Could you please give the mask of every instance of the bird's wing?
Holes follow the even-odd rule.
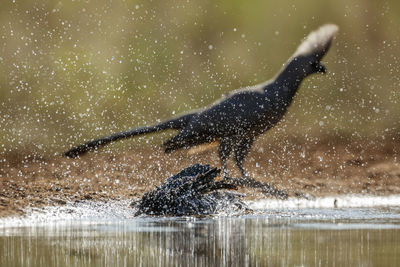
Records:
[[[242,91],[235,94],[214,105],[200,113],[192,122],[192,124],[188,126],[196,132],[202,132],[214,135],[218,137],[229,135],[237,134],[243,130],[250,128],[256,123],[260,121],[259,115],[264,114],[267,108],[264,95],[256,91]]]

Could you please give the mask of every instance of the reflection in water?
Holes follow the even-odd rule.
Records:
[[[181,219],[171,218],[156,219],[152,218],[140,218],[95,222],[86,221],[57,224],[36,225],[30,227],[0,228],[0,266],[153,266],[157,265],[170,266],[380,266],[399,266],[400,260],[400,222],[397,215],[392,219],[381,220],[372,218],[365,220],[334,219],[313,219],[276,217],[263,215],[238,217],[192,218]]]

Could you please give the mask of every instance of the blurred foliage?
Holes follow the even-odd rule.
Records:
[[[292,54],[301,40],[311,31],[326,23],[339,24],[339,34],[324,61],[329,71],[327,75],[314,75],[304,82],[284,121],[261,138],[321,138],[325,136],[347,138],[383,138],[396,135],[400,128],[399,86],[400,82],[399,58],[400,54],[400,2],[396,0],[384,1],[369,0],[245,1],[200,0],[130,1],[83,0],[67,1],[28,1],[9,0],[1,2],[0,17],[0,154],[31,152],[46,155],[63,151],[71,146],[92,138],[165,119],[185,111],[212,103],[225,93],[237,88],[262,82],[272,77]],[[127,141],[123,145],[134,147],[137,142]],[[140,138],[142,143],[152,139]]]

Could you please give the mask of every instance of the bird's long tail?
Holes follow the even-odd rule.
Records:
[[[155,125],[136,128],[129,130],[121,132],[115,133],[111,135],[93,140],[80,145],[74,147],[63,154],[67,157],[74,158],[84,154],[87,152],[95,150],[101,147],[117,140],[124,139],[135,136],[145,134],[156,132],[168,129],[180,129],[184,128],[191,119],[198,112],[192,112],[194,113],[185,114],[179,117],[165,121]]]

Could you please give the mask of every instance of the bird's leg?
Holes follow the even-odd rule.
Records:
[[[227,167],[226,159],[222,160],[221,158],[222,170],[222,177],[225,178],[229,176],[228,172]]]
[[[226,162],[232,150],[232,144],[231,140],[227,138],[224,138],[220,140],[218,151],[221,162],[222,168],[222,178],[225,179],[229,177],[228,175],[227,164]]]
[[[250,138],[248,139],[246,139],[240,140],[238,144],[236,145],[234,153],[234,158],[237,165],[242,175],[242,178],[246,178],[250,176],[249,175],[246,171],[243,166],[244,161],[250,150],[251,146],[253,143],[254,139]]]
[[[253,143],[254,139],[243,139],[236,145],[234,153],[235,153],[234,158],[239,169],[243,177],[238,179],[233,179],[232,183],[239,186],[245,186],[255,188],[260,188],[264,194],[271,195],[285,200],[289,196],[286,192],[276,189],[267,183],[260,182],[253,179],[249,175],[244,168],[243,165],[245,159],[250,150],[251,146]]]

